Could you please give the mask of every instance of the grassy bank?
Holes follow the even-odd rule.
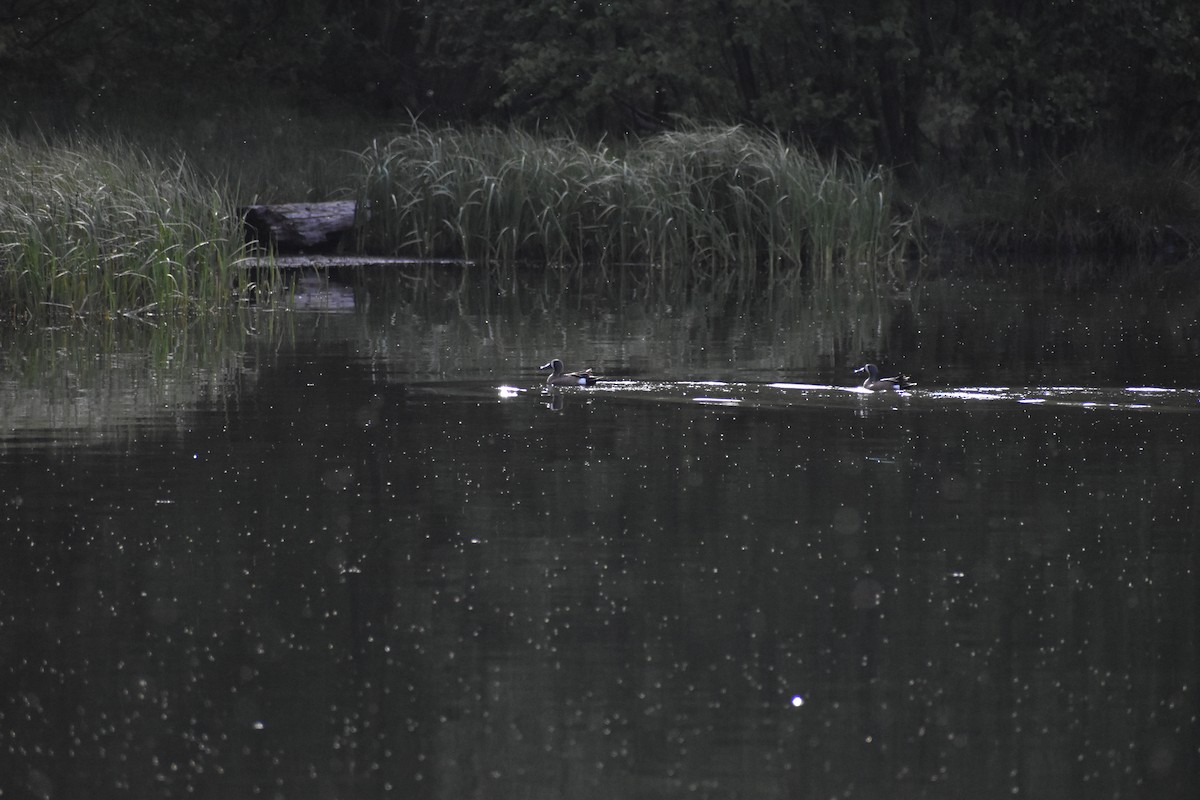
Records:
[[[182,157],[170,163],[125,142],[92,140],[62,144],[22,141],[0,135],[0,314],[16,318],[56,310],[75,315],[180,314],[229,305],[232,289],[238,281],[237,264],[243,253],[243,237],[230,194],[218,181],[198,174]]]
[[[664,134],[616,147],[568,138],[492,129],[452,130],[413,126],[385,141],[377,141],[362,153],[363,183],[360,197],[370,213],[362,229],[361,248],[373,252],[472,259],[503,267],[526,261],[604,270],[627,265],[645,267],[670,286],[715,285],[746,293],[801,280],[817,292],[838,285],[871,292],[893,284],[903,276],[907,248],[915,235],[913,219],[894,214],[888,175],[850,160],[828,160],[771,136],[739,128],[710,128]]]
[[[81,136],[52,143],[0,135],[0,317],[19,318],[48,312],[78,315],[170,315],[230,307],[245,279],[238,265],[244,254],[237,205],[358,197],[365,208],[357,247],[368,253],[463,258],[504,271],[530,291],[561,287],[579,274],[603,281],[619,272],[667,293],[695,290],[743,301],[776,292],[808,298],[830,297],[834,289],[881,298],[914,280],[914,252],[948,273],[995,272],[997,257],[1044,257],[1058,280],[1077,269],[1096,280],[1097,258],[1133,254],[1151,273],[1163,259],[1194,251],[1200,239],[1200,158],[1182,156],[1167,163],[1147,163],[1097,147],[1037,169],[961,175],[928,166],[902,187],[886,172],[847,158],[828,158],[770,135],[739,127],[698,128],[612,143],[494,128],[439,129],[412,123],[379,138],[375,122],[343,119],[320,126],[261,112],[238,120],[219,117],[173,130],[142,126],[142,137]],[[517,264],[536,268],[516,278]]]

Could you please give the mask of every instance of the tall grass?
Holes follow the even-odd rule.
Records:
[[[0,314],[22,316],[57,308],[76,315],[179,314],[228,305],[233,287],[241,279],[238,264],[244,249],[241,225],[227,193],[215,180],[199,175],[182,159],[169,164],[123,142],[94,140],[64,144],[19,141],[0,135]]]
[[[889,175],[852,160],[827,160],[773,136],[740,128],[705,128],[659,135],[621,148],[585,144],[575,139],[496,129],[436,130],[415,124],[388,141],[376,141],[361,154],[363,181],[360,200],[367,210],[359,244],[365,249],[396,254],[463,258],[503,266],[529,261],[605,269],[619,265],[643,265],[672,287],[705,284],[749,293],[799,280],[818,290],[837,285],[876,292],[901,280],[915,222],[893,210]]]

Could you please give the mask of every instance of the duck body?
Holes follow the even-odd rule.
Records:
[[[869,391],[900,391],[912,388],[917,384],[903,374],[892,377],[880,377],[876,364],[868,363],[854,370],[854,374],[865,374],[866,376],[861,387]]]
[[[539,370],[551,370],[551,374],[546,379],[547,384],[553,386],[589,386],[594,384],[600,379],[592,374],[591,368],[578,372],[565,372],[561,359],[555,358],[540,367]]]

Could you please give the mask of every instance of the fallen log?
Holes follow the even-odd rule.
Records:
[[[249,269],[264,269],[273,267],[282,271],[309,270],[327,271],[348,268],[443,266],[473,267],[475,263],[463,259],[357,255],[292,254],[272,257],[250,258],[243,260],[242,266]]]
[[[353,231],[356,214],[356,201],[348,200],[331,202],[252,205],[240,209],[247,241],[281,253],[328,252],[334,250],[345,235]]]

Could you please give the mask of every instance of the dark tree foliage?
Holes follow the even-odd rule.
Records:
[[[29,107],[49,114],[52,122],[62,122],[64,117],[86,118],[95,109],[156,106],[165,113],[203,113],[207,99],[232,87],[276,87],[299,83],[313,65],[320,63],[328,33],[321,23],[326,9],[311,0],[266,0],[254,3],[236,3],[229,0],[158,0],[152,3],[131,3],[120,0],[10,0],[0,14],[0,63],[14,104],[4,110],[10,121],[19,124],[22,111]]]
[[[828,149],[843,149],[903,166],[935,159],[964,168],[1018,165],[1065,154],[1095,139],[1150,154],[1185,147],[1200,121],[1200,6],[1189,0],[741,0],[529,0],[514,6],[512,0],[264,0],[167,0],[133,4],[118,0],[9,0],[0,6],[0,63],[11,100],[2,113],[15,126],[27,109],[52,107],[60,121],[121,107],[123,99],[155,97],[169,109],[219,94],[238,104],[249,98],[307,104],[315,108],[336,103],[389,119],[414,114],[427,120],[519,122],[617,136],[693,122],[743,122],[768,127]]]

